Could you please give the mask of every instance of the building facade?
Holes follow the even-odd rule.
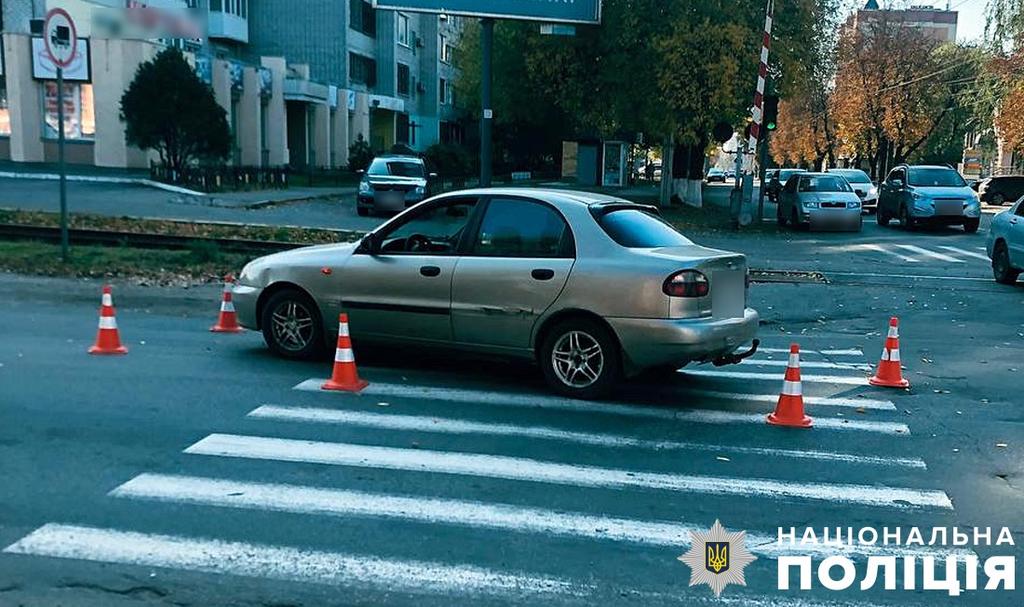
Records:
[[[958,12],[949,8],[945,10],[926,5],[914,6],[904,9],[887,9],[881,8],[876,0],[868,0],[865,6],[852,15],[853,26],[863,26],[872,20],[881,18],[883,14],[888,21],[920,30],[924,36],[942,43],[955,43],[957,34]]]
[[[419,152],[435,142],[459,139],[451,88],[455,72],[452,60],[460,23],[444,17],[373,10],[368,1],[303,2],[302,10],[280,0],[187,0],[206,34],[195,38],[144,38],[113,35],[104,24],[103,16],[146,7],[185,7],[186,0],[151,0],[146,4],[133,0],[0,0],[0,159],[21,162],[51,162],[57,160],[56,73],[46,56],[37,22],[55,5],[66,9],[74,18],[80,40],[75,64],[65,70],[65,133],[69,163],[138,169],[147,166],[153,156],[126,144],[119,109],[120,99],[141,63],[150,59],[169,43],[181,47],[226,112],[234,141],[229,163],[248,166],[341,167],[347,165],[349,145],[361,136],[380,152],[400,142]]]

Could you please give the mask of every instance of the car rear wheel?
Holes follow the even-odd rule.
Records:
[[[589,399],[600,398],[609,394],[621,378],[621,356],[617,340],[607,329],[595,321],[584,318],[576,318],[561,322],[548,333],[540,350],[539,359],[545,379],[554,391],[574,398]]]
[[[978,231],[980,224],[980,218],[969,218],[964,220],[963,229],[965,233],[975,233]]]
[[[319,310],[313,300],[303,292],[293,289],[287,289],[275,293],[264,306],[262,311],[261,326],[265,342],[270,350],[281,357],[292,359],[310,359],[322,352],[324,344],[324,333]]]
[[[1005,243],[1000,242],[995,245],[992,258],[992,265],[994,277],[997,282],[1003,284],[1015,284],[1021,272],[1012,267],[1010,261],[1007,247]]]

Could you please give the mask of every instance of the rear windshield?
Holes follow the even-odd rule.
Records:
[[[871,183],[871,179],[865,172],[858,170],[851,170],[847,171],[831,171],[847,179],[851,183]]]
[[[409,177],[421,177],[425,174],[423,165],[417,162],[398,160],[386,160],[377,158],[373,160],[367,172],[370,175],[378,176],[387,175]]]
[[[959,173],[952,169],[936,168],[911,168],[909,171],[909,185],[929,187],[965,187],[966,183]]]
[[[624,247],[631,248],[651,248],[688,245],[694,244],[668,223],[652,214],[638,209],[619,209],[611,212],[601,217],[599,223],[604,230],[615,242]]]

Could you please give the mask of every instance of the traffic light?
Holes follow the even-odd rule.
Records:
[[[764,124],[766,130],[771,131],[776,130],[777,126],[779,97],[776,95],[766,95],[763,100],[764,116],[763,124]]]

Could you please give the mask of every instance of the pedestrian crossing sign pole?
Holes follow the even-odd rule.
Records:
[[[69,14],[63,8],[53,8],[46,14],[43,27],[43,39],[46,52],[56,69],[56,98],[58,121],[58,153],[60,206],[61,256],[64,263],[69,262],[68,214],[66,192],[64,92],[63,70],[71,64],[76,57],[77,35],[75,25]]]

